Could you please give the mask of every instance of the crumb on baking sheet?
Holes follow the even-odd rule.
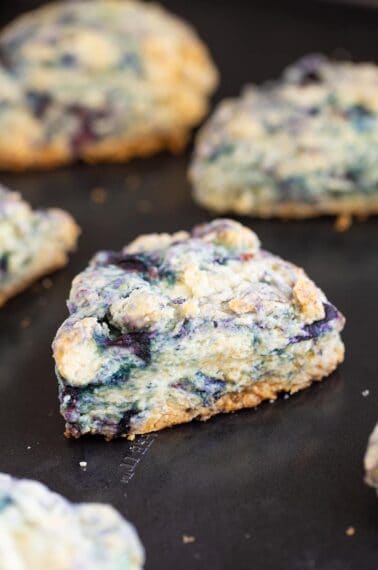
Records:
[[[108,192],[103,188],[99,187],[93,189],[90,194],[90,198],[93,203],[98,204],[104,204],[107,200],[108,196]]]
[[[365,397],[369,396],[370,392],[370,390],[368,389],[364,389],[361,393],[363,397]]]
[[[47,290],[51,288],[53,284],[53,282],[51,278],[47,277],[43,279],[42,278],[41,284],[43,288]]]
[[[137,210],[141,213],[145,213],[143,214],[150,213],[152,210],[152,204],[149,200],[143,199],[141,200],[139,200],[137,204]]]
[[[128,175],[125,179],[126,184],[129,190],[133,191],[137,191],[140,188],[141,184],[141,177],[135,174],[133,175]]]
[[[185,533],[182,537],[182,542],[185,544],[190,544],[195,542],[195,537],[191,535],[187,535]]]
[[[348,214],[341,214],[336,218],[334,226],[337,232],[344,232],[348,230],[351,227],[353,220],[352,216]]]
[[[85,461],[80,461],[79,464],[80,467],[84,469],[87,467],[87,462]]]
[[[20,324],[20,328],[25,329],[29,327],[31,323],[31,319],[29,318],[25,318],[21,320]]]
[[[356,531],[355,527],[351,526],[350,526],[346,529],[345,534],[350,537],[351,537],[355,535]]]

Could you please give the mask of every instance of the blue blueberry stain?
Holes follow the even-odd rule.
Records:
[[[151,360],[151,341],[152,333],[145,331],[135,331],[122,334],[115,338],[105,340],[105,346],[111,347],[113,346],[130,349],[135,355],[147,364],[149,364]]]
[[[29,90],[26,94],[28,104],[34,115],[37,119],[42,119],[45,115],[52,102],[52,98],[48,93]]]
[[[290,340],[290,344],[295,344],[295,343],[316,338],[330,330],[329,322],[337,318],[338,318],[339,314],[336,308],[332,305],[328,303],[323,303],[325,314],[324,318],[314,322],[315,323],[308,324],[303,327],[303,334],[294,337]]]

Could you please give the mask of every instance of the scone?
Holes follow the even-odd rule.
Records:
[[[368,447],[364,458],[365,474],[366,474],[365,479],[368,484],[373,487],[378,491],[378,423],[369,438]]]
[[[106,504],[72,504],[58,494],[52,492],[39,482],[28,480],[19,480],[0,473],[0,570],[139,570],[143,567],[144,557],[143,548],[133,526],[121,517],[115,509]]]
[[[79,233],[79,228],[68,213],[60,209],[38,210],[33,210],[17,193],[11,192],[0,186],[0,306],[4,304],[6,300],[26,288],[34,281],[44,275],[64,266],[68,260],[68,253],[75,247]]]
[[[251,216],[297,218],[326,214],[365,215],[378,213],[378,67],[372,64],[360,64],[333,62],[321,56],[308,56],[286,70],[280,80],[259,87],[253,86],[246,89],[239,98],[222,102],[199,135],[190,172],[195,198],[201,205],[217,212],[234,212]]]
[[[79,0],[75,2],[53,3],[18,18],[0,34],[0,169],[14,169],[51,167],[81,159],[89,162],[126,160],[133,156],[146,155],[163,149],[180,150],[186,144],[191,129],[207,113],[209,97],[217,84],[217,73],[206,48],[192,28],[157,5],[136,0]]]
[[[343,359],[344,349],[339,333],[344,326],[344,318],[301,269],[261,249],[255,232],[233,221],[220,219],[194,228],[191,233],[155,234],[139,237],[120,252],[102,251],[95,256],[87,269],[74,279],[68,304],[70,315],[58,331],[53,347],[59,384],[61,411],[66,421],[66,436],[77,437],[84,434],[103,434],[107,439],[150,432],[197,418],[204,420],[215,414],[255,406],[265,399],[275,399],[280,391],[293,393],[330,374]]]

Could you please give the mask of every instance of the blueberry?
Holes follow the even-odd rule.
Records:
[[[13,501],[11,497],[6,495],[2,497],[0,497],[0,512],[6,508],[13,503]]]
[[[79,125],[77,129],[71,138],[71,150],[74,156],[78,156],[83,146],[95,142],[100,138],[95,128],[95,123],[97,120],[105,118],[109,116],[109,111],[104,109],[98,110],[92,110],[78,104],[68,106],[66,110],[68,113],[77,118]]]
[[[43,118],[52,102],[51,96],[47,93],[43,92],[31,91],[27,91],[26,94],[28,104],[32,111],[35,117],[39,119]]]
[[[203,405],[206,406],[212,406],[225,392],[226,382],[218,378],[208,376],[199,371],[195,375],[194,379],[184,379],[173,385],[174,388],[193,393],[200,397]]]
[[[134,255],[122,254],[112,253],[114,254],[109,254],[108,263],[120,267],[124,270],[129,272],[133,272],[148,273],[150,266],[146,258],[139,255]]]
[[[66,53],[61,56],[60,60],[60,64],[64,67],[68,68],[75,67],[78,63],[78,61],[74,54]]]
[[[60,393],[60,397],[62,401],[67,395],[69,398],[69,404],[71,405],[75,405],[78,401],[81,390],[79,388],[68,385],[65,385],[61,388]]]
[[[314,54],[303,58],[296,64],[295,69],[298,75],[298,81],[299,85],[306,87],[306,86],[321,83],[323,79],[322,77],[321,70],[322,67],[325,62],[325,58],[323,56]]]
[[[303,334],[295,337],[290,340],[290,344],[293,344],[299,342],[316,338],[322,334],[330,330],[329,323],[332,320],[338,318],[339,314],[337,310],[333,305],[326,303],[323,304],[324,307],[325,315],[323,319],[314,322],[303,327]]]
[[[367,108],[362,105],[354,105],[347,111],[347,116],[356,130],[360,132],[365,132],[369,130],[373,127],[373,117],[371,112]]]
[[[1,276],[1,275],[5,275],[7,273],[8,269],[8,255],[6,254],[2,254],[0,257],[0,278]]]
[[[128,52],[130,53],[125,53],[122,58],[120,63],[120,67],[124,69],[128,69],[134,71],[135,74],[140,75],[142,72],[142,68],[140,60],[137,54],[132,52]]]
[[[128,433],[130,426],[130,419],[139,413],[133,409],[125,411],[122,415],[121,420],[118,422],[116,435],[119,436]]]
[[[136,331],[123,334],[113,339],[108,339],[106,342],[106,346],[114,346],[126,348],[130,348],[136,356],[142,360],[147,364],[149,364],[151,360],[151,340],[152,334],[148,332],[144,331]]]
[[[228,143],[224,143],[219,145],[212,149],[210,153],[208,154],[207,159],[209,162],[213,162],[220,158],[222,158],[229,155],[233,152],[234,148],[233,144]]]

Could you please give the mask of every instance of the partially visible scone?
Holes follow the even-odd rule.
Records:
[[[0,306],[4,304],[6,300],[23,290],[40,277],[65,265],[68,260],[68,253],[75,247],[79,233],[79,228],[68,213],[60,209],[38,210],[33,210],[17,193],[11,192],[0,186]]]
[[[367,449],[364,460],[365,472],[366,476],[365,479],[368,484],[373,487],[378,491],[378,423],[370,436]]]
[[[119,161],[165,149],[180,150],[186,144],[191,130],[207,113],[209,97],[217,85],[217,72],[206,47],[192,28],[157,5],[136,0],[79,0],[75,2],[58,2],[45,6],[18,18],[0,34],[0,168],[11,169],[50,167],[80,159],[92,162],[105,160]]]
[[[316,216],[324,214],[366,215],[378,213],[378,67],[372,64],[360,64],[333,62],[321,56],[308,56],[286,70],[280,80],[259,87],[253,86],[245,89],[239,98],[222,102],[199,134],[190,173],[196,200],[204,206],[217,212],[228,212],[265,217],[278,216],[286,218]]]
[[[231,220],[217,220],[207,224],[195,227],[191,233],[155,234],[140,237],[119,252],[103,251],[95,256],[87,269],[76,277],[73,283],[68,304],[70,315],[58,331],[53,347],[59,384],[61,411],[66,421],[66,435],[76,437],[85,434],[102,434],[108,439],[154,431],[196,418],[205,420],[215,414],[255,406],[265,399],[275,399],[280,391],[293,393],[330,374],[343,359],[344,349],[340,334],[345,319],[301,269],[261,249],[256,233]]]
[[[74,505],[36,481],[15,479],[6,474],[0,474],[0,570],[141,570],[144,560],[143,548],[133,526],[120,516],[111,505],[83,503]]]

